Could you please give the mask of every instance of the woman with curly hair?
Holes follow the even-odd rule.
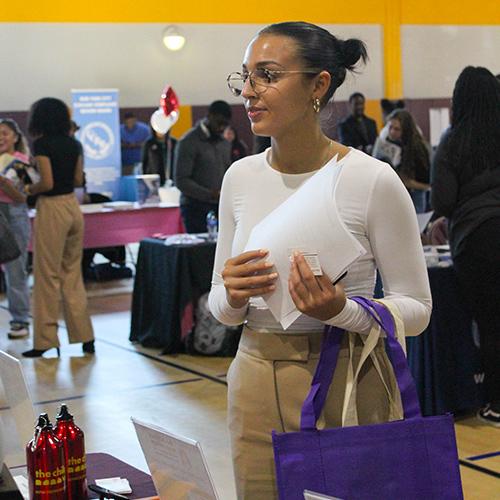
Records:
[[[83,162],[80,143],[70,135],[71,123],[69,110],[63,101],[53,98],[43,98],[33,104],[30,111],[29,132],[34,138],[34,153],[40,174],[40,181],[26,187],[26,194],[37,195],[34,240],[34,348],[22,354],[26,357],[41,357],[47,350],[55,347],[59,356],[59,342],[57,334],[60,303],[62,298],[62,308],[70,343],[82,342],[83,353],[94,353],[94,334],[87,308],[87,300],[82,278],[81,265],[83,246],[83,217],[73,187],[83,185]]]

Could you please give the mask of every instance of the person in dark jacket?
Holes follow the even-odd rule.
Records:
[[[365,98],[363,94],[356,92],[350,96],[349,101],[351,108],[351,115],[338,124],[338,129],[339,141],[346,146],[351,146],[367,153],[371,154],[377,135],[377,129],[376,122],[365,115]]]
[[[175,182],[177,187],[181,192],[180,205],[183,222],[188,233],[200,233],[206,231],[206,215],[212,211],[218,214],[218,207],[222,180],[231,163],[231,145],[221,136],[231,119],[231,108],[227,102],[221,100],[212,102],[209,107],[207,117],[199,122],[180,139],[177,145],[175,156]]]
[[[500,83],[487,68],[467,66],[461,73],[455,85],[452,102],[452,116],[451,127],[443,136],[434,159],[431,199],[435,213],[449,218],[449,239],[455,269],[463,295],[478,325],[479,330],[485,389],[489,403],[477,412],[480,419],[500,428],[500,309],[499,305],[500,289]]]
[[[177,140],[170,136],[170,130],[165,134],[157,133],[151,126],[151,135],[144,144],[142,151],[142,170],[143,174],[159,174],[160,178],[160,185],[163,186],[167,180],[174,180],[173,166],[174,154]]]

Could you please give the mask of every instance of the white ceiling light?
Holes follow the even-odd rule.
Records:
[[[173,51],[177,51],[183,48],[185,44],[186,39],[185,38],[177,26],[171,25],[164,30],[163,35],[163,42],[167,49]]]

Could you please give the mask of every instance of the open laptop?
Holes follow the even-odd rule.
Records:
[[[0,350],[0,399],[3,388],[4,398],[4,403],[0,403],[0,432],[5,462],[10,466],[25,464],[25,446],[32,439],[36,417],[32,401],[24,375],[21,363],[18,359]]]
[[[202,450],[199,442],[172,434],[157,426],[140,421],[132,417],[131,418],[158,494],[161,500],[175,499],[180,500],[221,500],[217,493]]]

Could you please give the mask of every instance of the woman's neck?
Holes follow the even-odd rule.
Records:
[[[340,159],[350,150],[344,146],[331,140],[323,134],[318,123],[313,126],[304,128],[299,131],[294,132],[292,131],[279,137],[273,137],[271,140],[271,153],[269,161],[273,168],[283,173],[296,174],[305,173],[317,170],[327,163],[332,157],[338,154]]]

